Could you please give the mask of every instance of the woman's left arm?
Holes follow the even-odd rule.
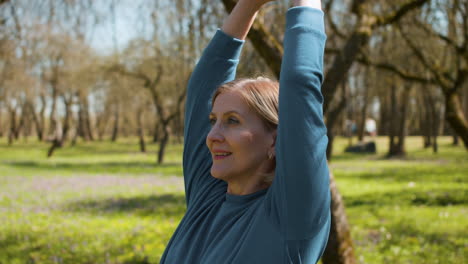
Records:
[[[287,21],[284,42],[284,51],[280,79],[279,118],[278,134],[276,145],[276,174],[270,192],[270,203],[268,208],[272,216],[277,220],[280,227],[288,240],[298,240],[312,238],[321,230],[329,224],[330,216],[329,173],[326,156],[326,150],[328,141],[325,124],[323,119],[321,85],[323,78],[323,59],[326,36],[324,30],[323,12],[319,9],[314,7],[320,6],[320,0],[300,0],[295,1],[299,6],[291,8],[287,13]]]

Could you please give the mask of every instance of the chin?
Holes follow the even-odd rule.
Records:
[[[216,178],[217,179],[225,181],[229,178],[229,174],[226,172],[221,171],[219,170],[215,170],[211,169],[211,173],[212,177]]]

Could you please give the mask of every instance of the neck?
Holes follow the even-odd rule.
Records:
[[[264,189],[268,188],[269,186],[267,183],[255,181],[256,182],[246,182],[248,183],[242,182],[228,182],[227,192],[228,194],[239,195],[246,195],[251,194]]]

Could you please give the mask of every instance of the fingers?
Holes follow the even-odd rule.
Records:
[[[292,0],[293,7],[294,6],[306,6],[314,8],[322,10],[321,9],[321,0]]]

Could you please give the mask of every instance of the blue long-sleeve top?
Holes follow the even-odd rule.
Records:
[[[183,160],[187,211],[170,241],[160,263],[189,264],[205,263],[212,264],[235,263],[243,264],[256,263],[317,263],[324,250],[328,237],[330,225],[330,202],[328,169],[326,157],[327,139],[322,110],[323,97],[320,90],[322,78],[324,46],[326,38],[322,11],[306,7],[295,7],[288,10],[284,46],[284,54],[281,68],[279,102],[279,121],[276,144],[276,170],[272,185],[267,189],[247,195],[237,195],[227,194],[227,183],[210,175],[212,159],[205,142],[210,126],[208,117],[211,110],[210,100],[213,93],[220,85],[234,79],[243,41],[233,38],[218,30],[204,52],[189,81],[185,117],[185,138]]]

